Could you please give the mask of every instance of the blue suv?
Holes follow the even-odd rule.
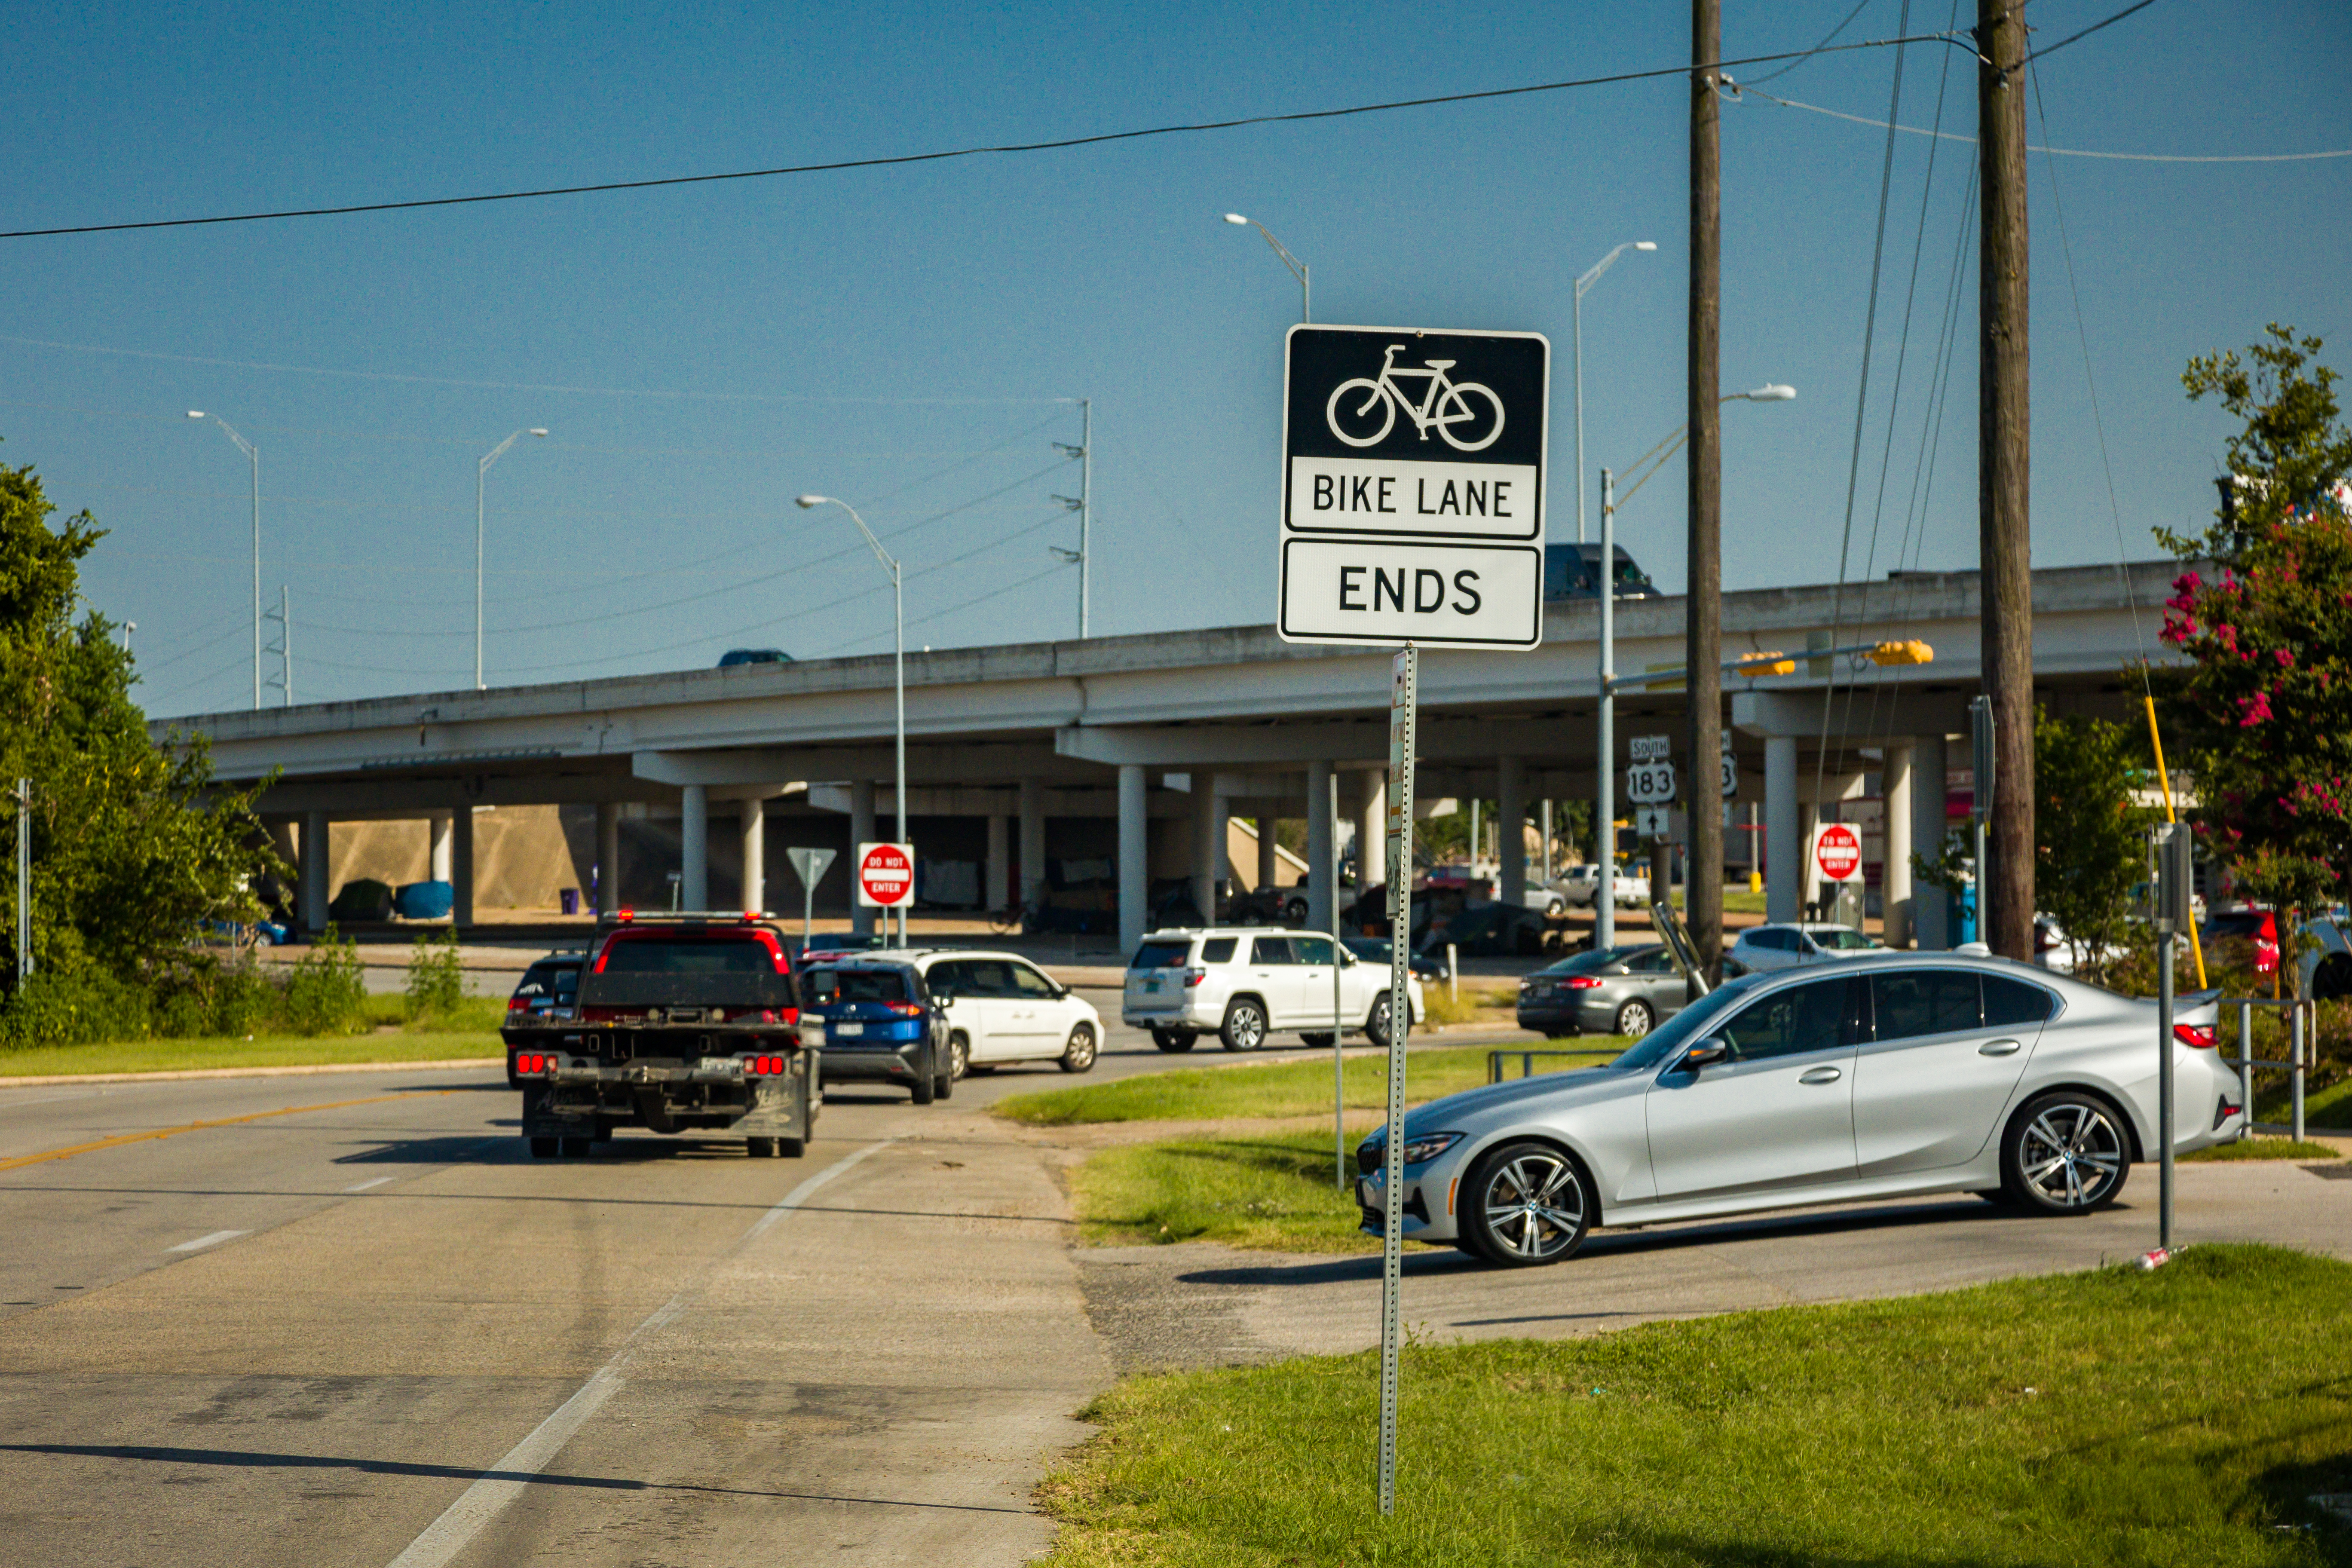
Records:
[[[820,1071],[824,1083],[888,1082],[907,1086],[916,1105],[950,1098],[958,1067],[949,1048],[943,1012],[915,966],[905,963],[856,959],[839,963],[819,963],[803,971],[799,978],[803,1016],[821,1019],[825,1028]]]

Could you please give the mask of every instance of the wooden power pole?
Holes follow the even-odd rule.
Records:
[[[1979,505],[1982,678],[1995,731],[1989,849],[1978,874],[1979,934],[1997,954],[2030,962],[2033,952],[2034,877],[2032,629],[2031,574],[2028,223],[2023,60],[2028,47],[2022,0],[1979,0],[1980,231]]]
[[[1719,978],[1723,873],[1722,805],[1719,795],[1720,699],[1720,470],[1718,366],[1720,160],[1717,63],[1720,58],[1720,0],[1693,0],[1693,72],[1691,83],[1687,374],[1688,437],[1687,452],[1686,666],[1688,672],[1689,743],[1685,802],[1689,837],[1685,877],[1686,926],[1710,983]],[[1654,898],[1668,895],[1662,884],[1654,888]]]

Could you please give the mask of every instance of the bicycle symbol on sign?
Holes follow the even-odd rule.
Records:
[[[1474,453],[1493,445],[1504,427],[1504,409],[1499,398],[1483,384],[1452,382],[1445,374],[1456,360],[1427,360],[1424,368],[1396,367],[1392,357],[1407,345],[1392,344],[1387,347],[1379,378],[1357,377],[1339,384],[1327,403],[1327,420],[1334,436],[1350,447],[1370,447],[1388,437],[1401,407],[1414,423],[1423,442],[1433,427],[1454,449]],[[1417,405],[1398,384],[1398,377],[1426,377],[1428,385]],[[1366,395],[1360,405],[1343,411],[1341,402],[1359,388]],[[1480,413],[1472,399],[1483,399],[1492,416]],[[1483,426],[1485,434],[1468,438]],[[1458,436],[1455,426],[1468,426]],[[1370,422],[1377,408],[1377,427]]]

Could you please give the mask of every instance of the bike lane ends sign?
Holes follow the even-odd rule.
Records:
[[[1531,648],[1541,644],[1549,342],[1538,333],[1299,325],[1289,330],[1286,349],[1278,633],[1288,642],[1412,644],[1426,647]]]

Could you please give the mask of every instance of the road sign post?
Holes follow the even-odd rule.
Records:
[[[1410,643],[1393,657],[1390,723],[1390,786],[1387,808],[1391,960],[1386,1138],[1381,1170],[1384,1184],[1381,1422],[1379,1442],[1379,1505],[1382,1515],[1393,1514],[1400,1375],[1401,1308],[1400,1298],[1403,1201],[1402,1180],[1408,1043],[1411,1030],[1410,934],[1413,797],[1417,712],[1417,651]]]
[[[911,906],[915,896],[915,858],[912,844],[894,843],[865,843],[858,845],[854,879],[860,905],[901,910],[903,946],[903,911]]]
[[[787,850],[788,859],[803,885],[804,901],[803,952],[806,952],[813,931],[813,908],[814,889],[824,871],[837,856],[832,848],[810,847],[793,847]]]

